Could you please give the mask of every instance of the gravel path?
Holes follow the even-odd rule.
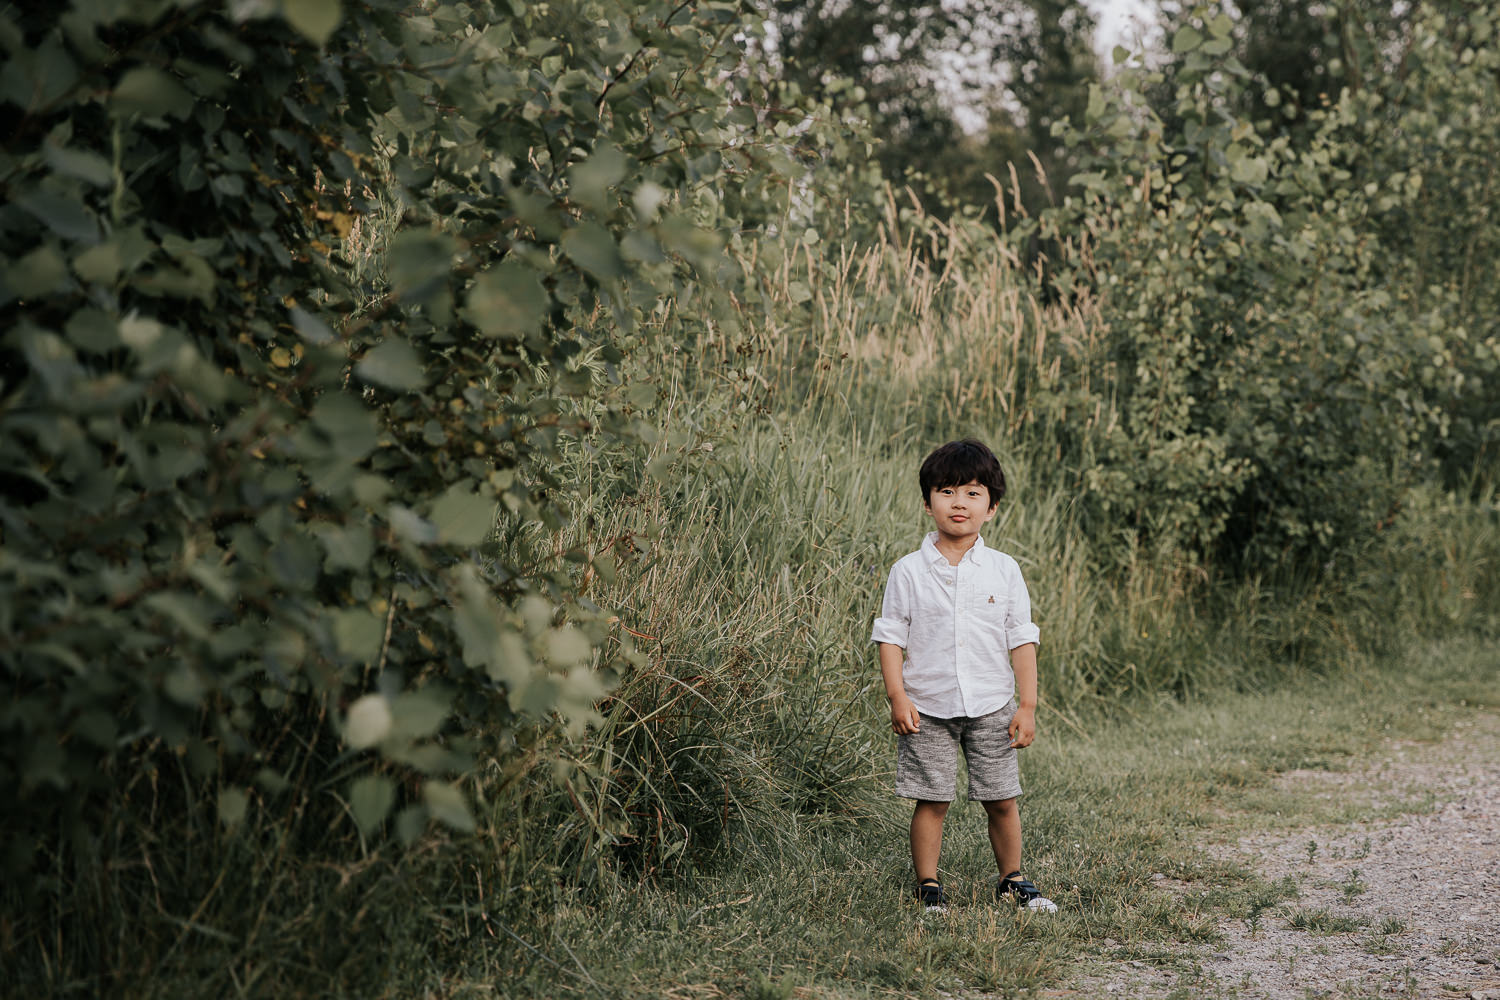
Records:
[[[1375,765],[1353,772],[1295,771],[1278,779],[1291,788],[1359,803],[1390,817],[1392,805],[1425,803],[1424,811],[1366,824],[1311,827],[1209,846],[1211,854],[1259,869],[1268,880],[1292,879],[1298,898],[1265,909],[1253,930],[1245,916],[1220,921],[1223,944],[1193,953],[1179,968],[1163,969],[1136,962],[1107,965],[1052,996],[1155,998],[1222,997],[1243,1000],[1292,1000],[1395,997],[1500,1000],[1500,716],[1483,716],[1458,726],[1444,741],[1430,744],[1394,743]],[[1179,890],[1169,878],[1156,877],[1162,891]]]

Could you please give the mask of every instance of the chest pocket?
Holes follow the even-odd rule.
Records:
[[[1005,594],[992,588],[980,587],[975,590],[966,603],[971,613],[985,620],[1003,621],[1007,607],[1008,600]]]
[[[1003,644],[1007,633],[1006,624],[1009,616],[1010,606],[1009,595],[989,580],[978,587],[965,603],[972,626],[978,634],[984,636],[990,641]]]

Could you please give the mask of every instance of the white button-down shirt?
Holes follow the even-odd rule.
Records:
[[[936,547],[937,532],[928,533],[920,550],[901,558],[892,568],[886,585],[881,616],[874,621],[871,641],[904,647],[903,684],[907,694],[920,713],[941,718],[978,717],[1003,708],[1016,692],[1009,650],[1039,641],[1039,628],[1032,622],[1029,595],[1017,562],[1007,554],[985,546],[981,536],[954,567]]]

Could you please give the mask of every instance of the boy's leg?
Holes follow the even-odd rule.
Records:
[[[1008,726],[1016,710],[1016,703],[1012,701],[1001,709],[970,721],[963,735],[963,749],[968,762],[970,780],[969,795],[982,803],[987,815],[989,838],[1001,878],[1021,868],[1022,839],[1018,800],[1022,792],[1017,751],[1011,747]]]
[[[1058,910],[1057,905],[1042,894],[1032,882],[1021,874],[1022,838],[1017,798],[1000,800],[986,800],[982,803],[987,813],[989,838],[1000,875],[996,888],[997,898],[1007,898],[1031,911],[1054,913]]]
[[[918,801],[914,808],[910,830],[911,853],[918,882],[937,879],[937,872],[942,840],[944,819],[951,803],[944,801]]]
[[[955,721],[922,715],[919,732],[899,735],[896,789],[898,795],[916,800],[910,828],[911,854],[918,882],[936,880],[944,819],[956,790],[956,775],[959,749]]]
[[[1022,832],[1017,798],[987,801],[982,803],[988,817],[988,835],[999,873],[1003,877],[1020,870],[1022,853]]]

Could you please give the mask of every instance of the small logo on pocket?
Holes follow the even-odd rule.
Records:
[[[995,599],[993,595],[988,597],[988,601],[987,603],[991,604],[995,604]]]

